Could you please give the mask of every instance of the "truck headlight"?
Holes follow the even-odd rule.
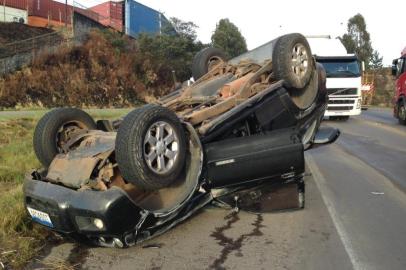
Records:
[[[358,99],[357,103],[357,107],[355,108],[360,109],[361,107],[361,99]]]

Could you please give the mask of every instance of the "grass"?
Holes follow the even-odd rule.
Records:
[[[33,259],[44,246],[49,235],[48,231],[32,223],[24,207],[23,200],[22,186],[25,174],[30,172],[32,169],[41,167],[33,151],[32,138],[34,129],[36,124],[39,119],[46,111],[35,110],[35,111],[4,112],[0,112],[0,269],[2,269],[2,263],[6,268],[19,269],[23,268],[26,263]],[[132,109],[108,109],[104,110],[87,110],[96,119],[112,119],[123,116]],[[54,268],[62,269],[64,267],[59,266]]]

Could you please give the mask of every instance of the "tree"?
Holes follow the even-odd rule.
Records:
[[[194,41],[197,39],[196,28],[197,30],[198,26],[192,22],[186,22],[179,19],[175,17],[171,17],[173,18],[170,18],[170,24],[169,22],[163,27],[164,29],[164,34],[172,35],[172,34],[181,36],[181,37]],[[176,33],[173,32],[174,29]]]
[[[382,58],[377,50],[374,50],[370,61],[370,68],[374,70],[381,69],[383,66],[383,56]]]
[[[175,71],[176,77],[179,82],[189,79],[191,76],[191,67],[193,58],[197,52],[203,48],[203,44],[197,40],[196,30],[197,26],[192,22],[186,22],[176,18],[171,18],[164,27],[161,35],[140,34],[137,39],[138,47],[141,54],[137,56],[142,64],[138,66],[138,72],[142,73],[144,69],[154,71],[146,77],[145,84],[149,87],[160,87],[173,81],[173,71]]]
[[[242,35],[236,25],[235,25],[227,19],[221,19],[217,25],[214,33],[211,38],[212,42],[212,46],[222,49],[229,57],[234,57],[239,55],[247,51],[247,47],[245,38]]]
[[[369,69],[370,62],[373,52],[370,39],[370,35],[367,30],[366,23],[364,18],[361,14],[357,14],[349,19],[347,26],[347,32],[341,38],[342,43],[347,49],[348,53],[355,53],[359,57],[360,61],[364,61],[367,69]]]

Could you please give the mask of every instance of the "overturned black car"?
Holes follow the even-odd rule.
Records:
[[[118,247],[130,246],[165,232],[211,202],[253,212],[304,207],[304,185],[303,178],[305,170],[304,151],[318,145],[334,142],[339,135],[339,130],[319,128],[327,103],[327,95],[325,87],[325,71],[313,59],[307,40],[301,34],[289,34],[278,38],[227,62],[219,50],[211,48],[204,49],[195,56],[192,70],[196,82],[161,98],[156,104],[149,104],[136,109],[123,118],[115,121],[100,120],[96,122],[82,110],[70,108],[61,108],[50,111],[39,121],[34,134],[34,150],[44,168],[35,171],[26,178],[24,186],[25,203],[28,211],[34,221],[62,234],[81,236],[99,246]]]

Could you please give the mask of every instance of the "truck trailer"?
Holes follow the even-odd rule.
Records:
[[[397,59],[393,60],[392,69],[392,75],[396,77],[396,87],[394,100],[394,116],[398,119],[400,124],[406,125],[406,46],[401,53],[401,57]]]

